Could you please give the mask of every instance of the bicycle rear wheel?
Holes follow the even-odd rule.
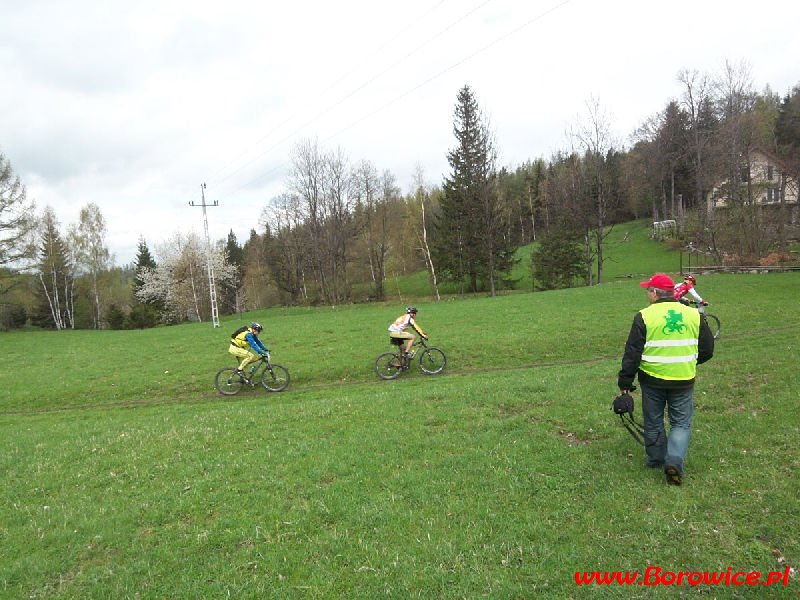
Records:
[[[264,368],[262,374],[261,383],[268,391],[277,392],[284,390],[288,385],[290,376],[288,370],[282,366],[277,364],[272,364]]]
[[[703,315],[707,322],[715,340],[720,336],[721,325],[720,321],[718,317],[712,314],[708,313],[704,313]]]
[[[388,380],[397,378],[402,373],[401,361],[398,355],[390,352],[387,352],[380,355],[375,362],[375,370],[378,376],[383,379]]]
[[[421,353],[419,360],[420,367],[424,373],[431,375],[438,374],[444,370],[446,363],[446,357],[443,351],[435,347],[429,347]]]
[[[232,367],[227,367],[218,371],[215,377],[215,387],[222,395],[235,395],[242,389],[244,382],[240,376],[236,373],[236,369]]]

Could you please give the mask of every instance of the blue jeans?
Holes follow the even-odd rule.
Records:
[[[682,389],[661,389],[640,385],[642,393],[642,405],[648,465],[668,464],[675,465],[680,473],[683,473],[683,464],[689,447],[693,414],[693,387]],[[670,424],[669,436],[666,435],[664,420],[665,406]]]

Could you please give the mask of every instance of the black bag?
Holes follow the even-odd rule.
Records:
[[[231,339],[235,338],[240,334],[248,330],[248,326],[243,326],[234,331],[231,335]]]
[[[619,415],[623,425],[638,443],[643,446],[649,446],[644,437],[645,430],[642,424],[636,422],[633,417],[634,409],[634,398],[628,393],[622,393],[613,399],[612,408],[613,412]]]
[[[632,416],[634,411],[634,401],[632,396],[627,393],[622,393],[614,399],[612,408],[615,413],[622,415],[628,413]]]

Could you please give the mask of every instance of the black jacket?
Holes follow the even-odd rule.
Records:
[[[655,388],[683,389],[694,386],[694,379],[688,380],[665,380],[650,375],[639,370],[639,366],[646,339],[646,327],[641,312],[636,312],[626,344],[622,362],[622,367],[618,374],[618,386],[620,390],[626,389],[630,390],[637,375],[640,384]],[[701,318],[698,340],[698,355],[697,364],[702,364],[712,358],[714,349],[714,337],[705,319]],[[661,299],[656,302],[678,302],[672,299]]]

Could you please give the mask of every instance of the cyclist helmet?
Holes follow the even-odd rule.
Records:
[[[408,306],[406,310],[406,313],[409,314],[415,314],[418,312],[416,308],[413,306]]]
[[[250,326],[251,329],[256,331],[261,332],[263,329],[262,325],[256,322],[252,322]]]
[[[694,276],[690,274],[686,274],[688,275],[685,275],[684,280],[689,282],[693,285],[697,284],[696,283],[696,280]]]

